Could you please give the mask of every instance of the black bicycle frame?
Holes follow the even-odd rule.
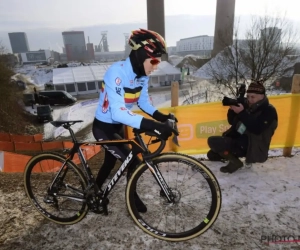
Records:
[[[114,176],[106,187],[104,191],[101,196],[101,198],[106,198],[114,186],[118,181],[124,172],[137,156],[140,153],[144,153],[146,149],[143,148],[133,140],[116,140],[114,141],[97,141],[89,143],[82,143],[74,142],[74,145],[69,154],[67,158],[68,160],[72,160],[75,154],[77,153],[82,164],[85,172],[88,179],[88,185],[89,183],[88,189],[93,186],[96,194],[100,194],[101,190],[96,183],[90,168],[86,160],[82,151],[81,146],[86,145],[108,145],[117,146],[123,144],[127,144],[131,145],[132,149]]]
[[[145,163],[150,170],[152,174],[161,188],[164,192],[169,202],[173,202],[174,198],[171,191],[163,177],[158,167],[154,164],[153,164],[151,159],[156,153],[148,154],[150,153],[145,143],[142,138],[139,134],[135,134],[135,138],[132,140],[126,140],[98,141],[87,143],[80,143],[78,142],[72,129],[69,127],[68,129],[71,135],[74,144],[67,157],[67,160],[61,168],[60,173],[66,164],[68,160],[72,160],[75,154],[78,153],[79,159],[83,166],[83,168],[88,179],[88,186],[85,192],[88,192],[90,188],[94,187],[95,194],[100,195],[101,199],[105,199],[109,194],[115,185],[119,180],[124,172],[137,156],[140,152],[141,153]],[[120,167],[111,180],[105,188],[103,193],[97,185],[92,173],[82,151],[81,146],[86,145],[108,145],[117,146],[121,144],[127,144],[131,145],[131,150],[130,152]],[[162,143],[160,147],[161,150],[164,146]]]

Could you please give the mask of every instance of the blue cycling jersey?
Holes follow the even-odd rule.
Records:
[[[148,85],[149,77],[146,76],[136,79],[136,74],[134,73],[129,57],[124,61],[119,61],[110,66],[104,76],[104,81],[100,93],[99,102],[95,116],[97,120],[108,123],[121,123],[136,128],[140,128],[141,121],[143,117],[130,111],[130,110],[136,102],[140,109],[152,116],[157,109],[150,104],[148,93]]]

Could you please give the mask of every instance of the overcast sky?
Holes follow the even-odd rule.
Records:
[[[43,49],[50,48],[55,50],[59,50],[63,44],[61,32],[69,30],[83,30],[94,44],[98,44],[101,37],[101,31],[108,30],[108,40],[111,51],[116,50],[122,50],[124,47],[124,37],[123,33],[127,33],[134,29],[141,27],[147,29],[147,23],[146,0],[84,0],[80,1],[76,0],[0,0],[0,40],[10,51],[10,47],[7,32],[26,32],[31,50]],[[176,45],[177,40],[191,36],[204,35],[214,35],[214,18],[216,7],[216,0],[165,0],[166,32],[167,45]],[[268,13],[275,13],[286,14],[286,16],[300,25],[300,20],[299,9],[295,7],[298,0],[236,0],[236,7],[235,12],[236,16],[252,15]]]

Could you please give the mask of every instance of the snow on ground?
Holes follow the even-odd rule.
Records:
[[[52,82],[53,76],[53,71],[52,73],[53,67],[51,66],[48,67],[46,66],[42,68],[37,68],[36,66],[32,65],[25,65],[23,66],[15,69],[16,74],[21,74],[27,78],[29,82],[30,83],[35,85],[38,87],[44,87],[44,84],[50,82]]]
[[[204,162],[215,174],[219,182],[222,192],[222,206],[219,216],[215,223],[206,233],[189,241],[173,243],[156,239],[146,234],[138,228],[130,217],[126,209],[124,193],[126,182],[124,176],[115,187],[114,192],[110,195],[109,216],[98,215],[91,212],[79,223],[69,226],[58,225],[47,221],[30,205],[28,199],[24,194],[23,187],[13,193],[3,192],[0,187],[0,206],[10,206],[14,209],[5,209],[1,214],[4,225],[10,224],[13,231],[5,232],[15,236],[7,238],[1,244],[1,250],[21,249],[28,250],[36,250],[40,249],[47,250],[59,249],[70,250],[76,249],[99,250],[132,250],[141,249],[150,250],[159,249],[163,250],[176,249],[238,250],[245,249],[299,249],[299,230],[300,220],[299,213],[300,201],[299,196],[300,186],[299,182],[300,176],[299,167],[300,153],[290,158],[279,157],[270,159],[265,163],[255,164],[250,168],[244,168],[232,174],[223,174],[218,169],[225,163],[215,162]],[[289,240],[292,242],[274,242]]]

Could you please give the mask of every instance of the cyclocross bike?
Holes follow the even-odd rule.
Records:
[[[136,157],[142,157],[142,162],[134,171],[127,182],[125,196],[128,212],[134,221],[143,231],[156,238],[169,241],[182,241],[191,239],[200,235],[210,228],[217,218],[221,207],[221,191],[217,180],[213,173],[201,162],[190,156],[173,152],[161,153],[165,146],[166,141],[153,134],[137,129],[133,129],[134,138],[129,140],[98,141],[90,143],[78,142],[71,127],[74,123],[83,122],[75,119],[74,121],[55,121],[51,122],[56,128],[61,126],[69,130],[73,143],[73,148],[69,151],[67,156],[51,152],[44,152],[32,157],[26,165],[24,176],[25,190],[31,202],[44,217],[56,223],[67,225],[76,223],[82,220],[90,210],[97,213],[108,215],[108,201],[107,197],[124,172]],[[84,156],[81,146],[90,144],[97,145],[114,145],[127,144],[131,145],[130,153],[103,190],[100,190],[96,183],[91,170]],[[147,213],[139,213],[135,205],[134,196],[135,190],[147,207]],[[77,166],[72,160],[76,153],[81,161],[81,167]],[[156,152],[150,152],[149,145],[155,143],[159,143]],[[147,144],[142,136],[143,133],[152,136]],[[176,123],[169,120],[170,128],[177,129]],[[177,139],[174,134],[173,139]]]

